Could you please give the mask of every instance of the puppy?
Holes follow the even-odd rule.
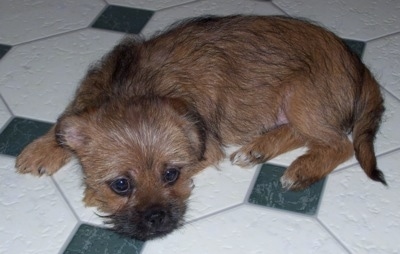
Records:
[[[305,188],[324,177],[340,164],[355,154],[362,168],[371,179],[385,183],[384,176],[377,166],[373,143],[384,110],[383,101],[379,86],[369,71],[356,55],[352,53],[338,37],[322,28],[308,22],[285,17],[231,16],[227,17],[203,17],[180,22],[168,30],[148,40],[127,37],[100,61],[91,67],[78,89],[74,99],[48,133],[27,146],[17,158],[16,165],[18,172],[39,175],[52,175],[74,155],[82,166],[85,177],[86,188],[84,200],[88,206],[95,206],[107,214],[108,221],[117,232],[142,240],[164,236],[183,224],[187,201],[191,192],[193,175],[224,158],[224,147],[230,145],[241,146],[230,158],[233,163],[244,167],[252,166],[299,147],[306,146],[308,150],[288,167],[281,179],[282,187],[293,190]],[[353,143],[347,137],[352,132]]]

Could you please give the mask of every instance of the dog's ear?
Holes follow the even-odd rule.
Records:
[[[80,116],[73,115],[71,116],[62,116],[58,121],[56,127],[56,139],[59,144],[74,151],[78,150],[89,143],[91,139],[89,135],[88,127],[85,118]]]
[[[181,99],[177,98],[169,98],[165,101],[180,115],[185,115],[189,114],[191,110],[188,103],[185,101]]]
[[[192,147],[197,154],[199,160],[203,160],[206,147],[207,131],[207,127],[203,118],[195,108],[189,103],[181,99],[172,98],[167,99],[167,103],[180,115],[188,122],[184,128],[187,136],[191,143]]]

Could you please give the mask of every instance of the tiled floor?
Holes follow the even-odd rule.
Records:
[[[314,0],[275,0],[271,1],[251,0],[84,0],[70,0],[66,1],[40,0],[23,1],[5,0],[0,2],[0,231],[0,253],[145,253],[219,253],[400,253],[400,169],[400,2],[396,0],[365,1],[361,0],[326,1]],[[99,58],[123,36],[123,32],[140,33],[148,36],[180,18],[205,14],[225,15],[234,13],[277,14],[304,17],[318,21],[344,38],[372,70],[382,85],[387,109],[384,122],[376,141],[377,160],[385,174],[389,187],[368,180],[354,159],[343,164],[325,180],[300,193],[282,192],[278,180],[284,168],[297,156],[302,153],[301,149],[274,159],[271,163],[279,166],[265,165],[261,168],[243,169],[231,165],[227,160],[221,163],[218,170],[210,167],[195,178],[196,187],[190,201],[186,226],[163,239],[145,242],[122,238],[102,228],[102,221],[94,209],[85,208],[82,202],[82,180],[79,165],[72,161],[52,177],[37,178],[27,175],[17,175],[14,170],[15,155],[32,139],[46,131],[65,107],[89,64]]]

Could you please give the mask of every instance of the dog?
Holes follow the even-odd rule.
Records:
[[[224,147],[234,144],[240,148],[230,156],[232,163],[244,167],[256,165],[296,148],[306,146],[309,150],[288,166],[281,179],[282,187],[291,190],[303,189],[324,177],[354,154],[368,177],[386,184],[383,173],[378,169],[373,144],[384,110],[384,103],[378,83],[364,64],[337,36],[312,22],[280,16],[252,16],[237,15],[224,17],[211,16],[194,18],[179,22],[164,32],[146,40],[137,36],[127,36],[98,62],[89,68],[72,101],[49,132],[28,145],[16,159],[17,172],[38,175],[52,175],[72,157],[76,157],[83,168],[85,184],[84,202],[106,213],[106,220],[117,233],[141,240],[146,240],[164,236],[183,225],[187,204],[192,188],[192,177],[208,166],[215,165],[225,157]]]

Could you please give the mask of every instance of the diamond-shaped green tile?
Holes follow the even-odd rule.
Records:
[[[347,39],[343,39],[344,43],[355,53],[361,58],[363,54],[365,46],[365,42],[354,40]]]
[[[11,46],[0,44],[0,60],[11,48]]]
[[[316,213],[324,184],[324,180],[322,180],[301,191],[287,191],[281,188],[280,178],[286,168],[269,164],[264,164],[261,169],[258,176],[249,199],[249,202],[255,204],[270,207],[311,215]]]
[[[132,239],[122,237],[119,235],[106,229],[101,228],[83,224],[79,228],[65,250],[63,254],[84,254],[105,253],[109,253],[118,254],[127,253],[131,254],[140,253],[144,243],[140,241]]]
[[[154,13],[153,11],[125,7],[109,5],[104,11],[98,18],[92,26],[92,27],[97,28],[110,30],[134,34],[138,34],[150,19]]]
[[[0,153],[13,156],[17,156],[22,150],[25,146],[38,137],[43,135],[50,129],[53,124],[45,122],[38,121],[27,119],[17,117],[12,120],[0,134]]]

